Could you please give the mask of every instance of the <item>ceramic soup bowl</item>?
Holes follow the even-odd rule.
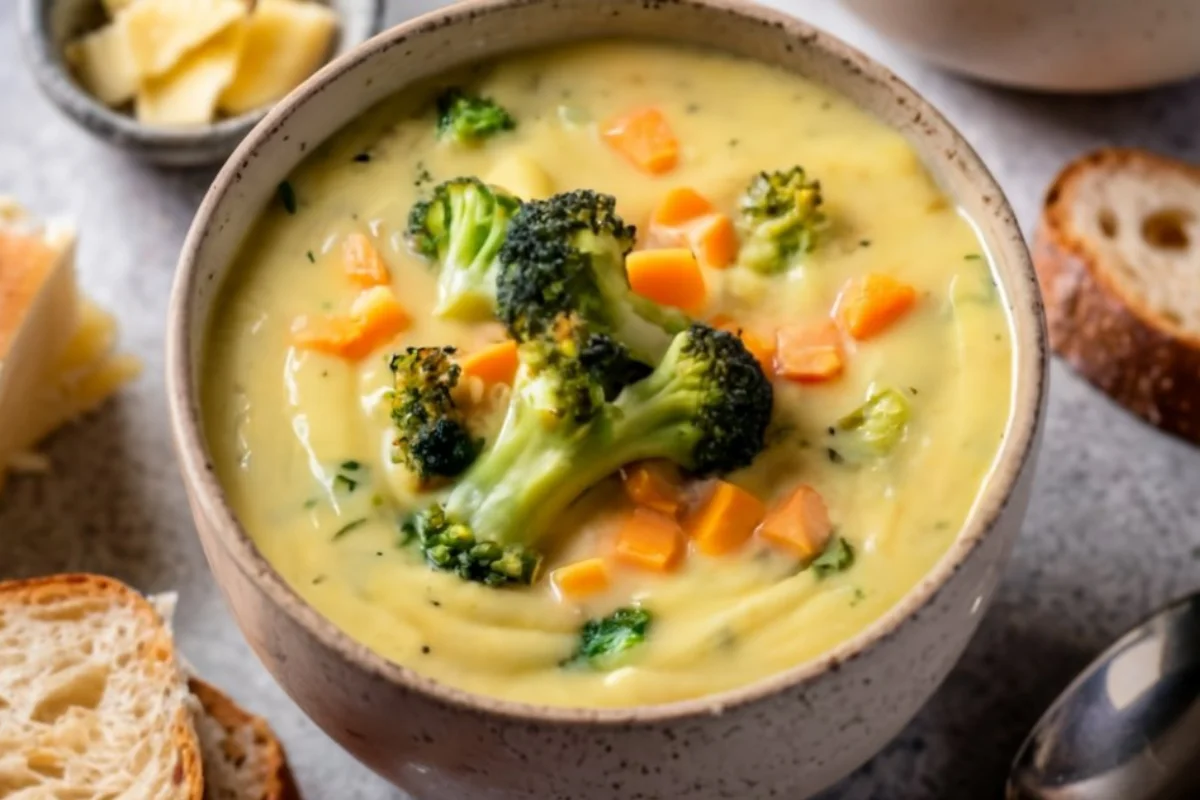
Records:
[[[1041,300],[1024,241],[1000,189],[968,145],[934,109],[886,69],[808,25],[752,4],[713,0],[631,3],[626,0],[486,0],[463,3],[394,28],[323,69],[269,113],[226,164],[198,212],[183,250],[169,321],[169,391],[175,439],[197,527],[214,574],[251,646],[293,699],[336,741],[388,780],[420,798],[740,798],[808,796],[835,782],[866,761],[901,730],[947,675],[980,621],[1006,562],[1026,509],[1046,390],[1046,351]],[[207,322],[242,239],[283,178],[317,145],[379,100],[412,84],[458,66],[521,49],[603,36],[635,36],[710,46],[784,67],[833,88],[906,135],[947,194],[973,219],[994,262],[1013,323],[1015,354],[1013,411],[997,462],[972,515],[947,553],[911,592],[865,631],[827,654],[759,682],[720,694],[663,705],[603,710],[542,707],[469,694],[390,662],[350,638],[305,603],[264,559],[232,513],[213,469],[201,429],[198,390]]]
[[[1014,87],[1057,92],[1103,92],[1133,90],[1185,79],[1200,74],[1200,4],[1193,0],[1110,0],[1083,4],[1074,0],[841,0],[849,8],[885,36],[935,64],[980,79]]]

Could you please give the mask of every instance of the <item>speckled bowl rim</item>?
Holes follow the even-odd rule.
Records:
[[[228,141],[230,150],[235,142],[266,117],[271,107],[248,112],[200,127],[172,127],[145,124],[128,115],[108,107],[89,94],[75,81],[47,26],[43,23],[44,9],[55,0],[21,0],[18,26],[23,49],[35,80],[52,102],[88,131],[101,138],[127,148],[154,150],[185,149],[205,144]],[[369,35],[342,56],[352,56],[358,48],[383,28],[386,0],[375,0],[367,29]]]
[[[196,511],[217,528],[218,544],[228,548],[236,564],[288,615],[319,642],[368,675],[421,693],[443,704],[463,710],[527,722],[598,726],[649,725],[720,713],[770,697],[837,671],[841,664],[866,656],[924,609],[994,529],[1028,461],[1033,457],[1045,406],[1048,378],[1048,354],[1044,310],[1029,252],[1014,215],[1000,187],[974,151],[942,115],[888,69],[843,42],[788,15],[740,0],[671,0],[675,4],[738,15],[787,32],[804,46],[821,49],[873,82],[952,141],[964,171],[979,176],[976,189],[994,214],[995,238],[1015,273],[1010,279],[1000,276],[1005,295],[1010,299],[1010,322],[1014,338],[1013,408],[1000,451],[962,531],[931,571],[893,606],[861,632],[821,656],[749,684],[702,697],[668,703],[612,708],[563,707],[512,701],[463,690],[386,659],[340,629],[305,601],[266,560],[237,520],[207,456],[193,374],[191,298],[200,282],[196,256],[211,228],[215,211],[238,179],[240,165],[275,134],[297,108],[317,96],[328,83],[353,66],[389,49],[398,41],[464,23],[475,17],[553,0],[466,0],[388,30],[323,68],[277,106],[245,140],[223,168],[202,203],[185,242],[170,303],[167,336],[167,388],[175,444]]]

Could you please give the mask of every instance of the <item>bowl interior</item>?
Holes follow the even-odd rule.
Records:
[[[170,150],[195,150],[205,143],[209,161],[221,160],[228,155],[240,140],[267,112],[265,108],[198,127],[176,128],[148,125],[139,122],[130,114],[106,106],[94,98],[79,84],[65,60],[65,48],[68,43],[104,24],[106,17],[101,0],[24,0],[23,31],[26,52],[39,82],[55,102],[72,117],[94,133],[121,146],[140,151],[154,160],[168,159]],[[383,24],[384,0],[316,0],[336,10],[341,24],[329,54],[330,60],[348,52],[378,32]]]
[[[1001,191],[973,151],[936,111],[884,68],[845,45],[793,19],[752,5],[718,0],[633,4],[625,0],[482,0],[460,4],[389,31],[321,71],[267,115],[231,158],[205,199],[185,243],[171,307],[168,336],[169,392],[177,446],[195,510],[217,528],[217,546],[229,549],[243,570],[260,582],[268,594],[324,642],[369,672],[417,687],[445,700],[520,716],[587,721],[662,718],[714,710],[759,697],[816,676],[895,631],[934,594],[990,530],[1032,450],[1044,400],[1046,353],[1040,295],[1024,241]],[[713,696],[654,707],[652,711],[555,709],[484,698],[454,689],[385,660],[353,641],[301,600],[264,560],[232,514],[209,461],[199,421],[198,390],[208,318],[240,243],[282,179],[318,144],[380,100],[408,86],[472,62],[523,49],[600,37],[647,37],[704,45],[780,66],[832,87],[906,136],[944,191],[972,218],[996,268],[1013,327],[1015,362],[1013,413],[994,470],[961,534],[930,574],[899,603],[868,628],[827,655],[751,685]]]

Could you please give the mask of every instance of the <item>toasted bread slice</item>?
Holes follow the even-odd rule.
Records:
[[[1120,404],[1156,426],[1200,444],[1200,168],[1135,149],[1103,149],[1069,164],[1057,177],[1048,192],[1034,248],[1034,258],[1046,303],[1051,345],[1079,373]]]
[[[264,720],[245,711],[217,689],[197,678],[189,680],[190,690],[199,702],[203,712],[195,721],[203,757],[206,800],[299,800],[299,795],[280,743]]]
[[[29,799],[154,798],[158,800],[203,800],[203,785],[200,748],[193,726],[191,697],[168,630],[152,605],[138,593],[114,580],[90,575],[61,575],[48,578],[0,583],[0,797]]]

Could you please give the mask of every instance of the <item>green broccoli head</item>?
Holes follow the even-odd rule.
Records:
[[[476,459],[480,443],[470,434],[463,414],[454,401],[453,392],[460,375],[460,367],[452,361],[453,348],[407,348],[406,353],[394,355],[390,361],[394,382],[391,416],[397,431],[393,446],[393,459],[404,466],[424,484],[458,476]]]
[[[497,187],[491,187],[474,177],[458,177],[436,186],[431,199],[414,204],[409,216],[406,238],[412,250],[436,266],[439,272],[436,315],[465,320],[479,320],[490,316],[494,313],[498,264],[497,257],[505,240],[511,219],[520,207],[520,200]]]
[[[822,196],[819,181],[809,181],[803,168],[797,166],[787,171],[761,172],[754,177],[740,199],[738,227],[743,241],[739,255],[739,263],[761,273],[774,273],[786,270],[795,264],[797,258],[813,250],[819,233],[827,223],[822,209]]]
[[[524,204],[514,217],[499,257],[501,266],[496,280],[498,316],[518,341],[527,341],[553,330],[562,315],[575,315],[587,323],[592,333],[606,335],[627,348],[634,358],[646,364],[655,364],[670,342],[671,335],[686,327],[688,319],[677,311],[663,308],[633,293],[624,268],[624,258],[634,245],[636,230],[616,214],[614,197],[588,190],[578,190]]]
[[[436,569],[453,572],[464,579],[494,586],[530,584],[536,577],[542,558],[536,551],[518,545],[503,546],[494,542],[478,540],[468,526],[451,521],[440,504],[409,516],[403,526],[403,535],[407,541],[418,545],[427,562]]]
[[[642,441],[641,447],[654,451],[641,458],[668,458],[696,475],[724,474],[750,465],[763,448],[773,408],[773,389],[759,362],[745,347],[741,339],[734,334],[697,323],[676,337],[659,365],[649,377],[626,388],[614,403],[616,413],[613,428],[616,439]]]
[[[521,345],[521,359],[526,371],[525,378],[519,385],[530,405],[545,410],[554,416],[584,422],[601,410],[605,402],[614,399],[622,388],[649,375],[650,368],[632,358],[628,350],[609,335],[595,332],[577,314],[565,313],[557,317],[551,330]]]
[[[469,94],[459,88],[450,88],[437,97],[437,130],[439,138],[452,140],[461,144],[473,144],[503,131],[513,130],[516,126],[515,119],[501,106],[491,99],[477,95]]]
[[[653,621],[651,613],[638,605],[618,609],[606,617],[589,620],[581,628],[575,654],[562,665],[586,664],[595,668],[610,669],[615,666],[629,650],[643,643],[648,635]]]
[[[465,526],[475,540],[534,549],[551,532],[567,507],[588,489],[628,464],[647,459],[668,459],[698,475],[730,472],[748,465],[762,449],[773,402],[772,387],[758,363],[734,334],[695,324],[675,337],[661,364],[649,376],[624,388],[612,403],[601,403],[601,389],[588,381],[587,372],[556,373],[561,369],[575,370],[578,363],[560,355],[562,362],[522,363],[505,421],[495,440],[455,485],[444,502],[445,518]],[[546,413],[560,403],[565,413]]]

